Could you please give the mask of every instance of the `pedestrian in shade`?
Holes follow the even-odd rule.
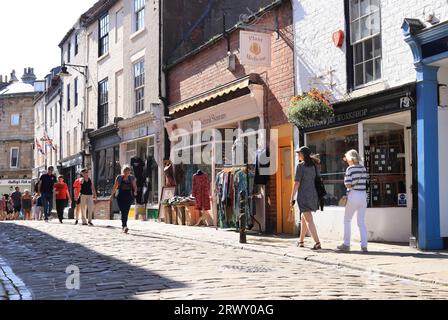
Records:
[[[349,164],[345,174],[344,183],[348,191],[344,220],[344,243],[336,248],[341,251],[350,251],[351,237],[351,222],[356,211],[357,213],[357,221],[360,232],[361,242],[361,250],[364,252],[368,252],[368,241],[367,230],[365,222],[365,215],[367,207],[367,180],[368,176],[366,168],[360,163],[361,161],[359,154],[356,150],[349,150],[344,156],[344,160]]]
[[[54,174],[54,166],[49,166],[47,172],[48,173],[41,175],[39,183],[38,191],[41,195],[42,203],[43,205],[45,222],[48,222],[49,217],[51,214],[53,206],[53,191],[54,185],[57,181],[56,177]]]
[[[22,209],[22,194],[19,187],[15,187],[15,192],[12,193],[10,197],[13,207],[14,215],[14,219],[17,220],[19,219],[19,215]]]
[[[34,208],[33,218],[35,221],[39,221],[41,220],[42,206],[42,200],[41,195],[37,192],[36,191],[33,197],[33,210]]]
[[[111,202],[115,196],[116,191],[118,190],[117,202],[121,213],[122,219],[122,229],[124,233],[128,233],[129,230],[127,224],[129,211],[131,206],[134,202],[135,198],[137,194],[137,186],[135,177],[131,175],[131,169],[129,165],[124,166],[122,171],[122,175],[118,176],[113,187],[112,194],[110,200]]]
[[[82,176],[80,173],[80,177],[74,181],[73,187],[74,189],[75,195],[75,199],[77,199],[75,202],[75,225],[77,225],[79,220],[79,217],[81,213],[80,197],[81,187],[81,182]]]
[[[25,189],[22,198],[22,207],[24,214],[24,220],[31,220],[32,202],[32,196],[29,190],[27,189]]]
[[[93,182],[89,176],[89,169],[85,168],[81,171],[82,178],[81,176],[80,183],[81,187],[80,192],[80,202],[83,225],[87,225],[93,226],[92,220],[93,218],[94,205],[94,201],[96,201],[97,197],[95,188]],[[88,217],[88,222],[87,220]]]
[[[56,206],[57,210],[58,218],[61,224],[63,223],[63,215],[65,207],[67,207],[68,203],[71,203],[71,198],[68,187],[64,180],[64,176],[60,175],[59,177],[58,175],[58,183],[55,184],[54,187],[56,199]]]
[[[312,213],[317,211],[319,208],[319,199],[315,184],[316,176],[320,176],[320,172],[318,168],[319,160],[317,156],[313,156],[310,149],[305,146],[296,151],[300,161],[296,169],[295,182],[291,198],[291,206],[294,206],[296,202],[295,197],[297,193],[297,201],[301,216],[301,228],[300,239],[298,243],[298,247],[304,247],[304,243],[307,232],[309,230],[315,242],[315,244],[312,249],[317,250],[321,249],[321,245],[313,218]]]

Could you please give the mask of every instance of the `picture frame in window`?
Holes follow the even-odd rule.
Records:
[[[158,218],[158,219],[160,222],[162,218],[165,218],[161,210],[162,208],[162,203],[166,200],[173,198],[175,195],[175,193],[176,187],[163,187],[159,203]]]

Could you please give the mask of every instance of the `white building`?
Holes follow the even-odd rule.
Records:
[[[441,227],[438,239],[448,236],[448,226],[441,221],[448,221],[448,208],[441,197],[436,199],[433,204],[440,208],[439,212],[429,213],[428,201],[424,200],[428,193],[428,180],[423,183],[425,162],[419,150],[429,150],[429,145],[422,142],[424,129],[417,123],[422,119],[419,88],[421,81],[416,75],[416,62],[403,34],[402,25],[406,18],[417,19],[418,31],[436,29],[448,19],[448,4],[443,0],[402,1],[398,0],[331,0],[325,1],[303,0],[293,0],[295,33],[296,90],[299,94],[313,87],[330,91],[334,98],[335,118],[314,127],[304,129],[300,138],[297,133],[296,144],[306,144],[322,156],[322,171],[328,194],[326,212],[315,216],[319,231],[324,238],[342,239],[344,208],[337,205],[345,190],[342,180],[345,167],[341,161],[344,152],[353,148],[359,150],[370,173],[369,200],[367,219],[370,240],[407,242],[411,236],[420,236],[420,248],[430,248],[425,239],[428,213],[433,215],[430,220],[438,223],[439,217]],[[438,84],[447,84],[447,64],[440,64]],[[439,164],[446,163],[448,154],[441,144],[439,149],[444,158]],[[447,191],[446,181],[440,183],[440,195]],[[446,135],[446,120],[439,129],[441,135]],[[446,118],[446,110],[439,109],[439,119]],[[438,181],[433,180],[433,184],[438,186]]]

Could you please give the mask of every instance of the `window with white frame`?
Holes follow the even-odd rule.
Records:
[[[145,0],[134,0],[135,24],[135,31],[138,31],[144,28],[145,8]]]
[[[71,132],[67,131],[66,136],[66,150],[67,154],[65,155],[70,156],[71,154],[70,142],[71,143],[70,137],[70,133]]]
[[[71,42],[68,43],[67,52],[67,62],[70,63],[71,61]]]
[[[55,104],[54,109],[54,123],[56,124],[58,121],[58,104]]]
[[[78,148],[78,137],[77,128],[76,126],[73,130],[73,152],[77,152]]]
[[[108,82],[108,78],[106,78],[99,83],[98,88],[99,86],[98,92],[99,90],[98,99],[98,128],[104,127],[104,126],[108,124],[108,97],[109,91]]]
[[[109,49],[109,16],[110,15],[106,14],[99,19],[99,57],[103,56],[104,54],[108,53]]]
[[[134,64],[134,79],[135,101],[135,112],[138,113],[144,111],[144,94],[145,78],[144,61],[140,61]]]
[[[78,54],[79,50],[79,35],[77,34],[75,34],[74,43],[75,44],[74,53],[75,57]]]
[[[354,86],[359,87],[376,80],[380,79],[382,75],[381,67],[382,63],[381,25],[381,13],[380,0],[349,0],[350,6],[350,42],[353,52],[353,59],[352,63],[353,67]]]
[[[10,168],[18,168],[19,162],[19,148],[13,147],[15,148],[11,148],[10,153]]]
[[[78,106],[78,78],[75,78],[74,83],[74,107]]]
[[[67,96],[66,95],[67,103],[67,111],[70,111],[71,107],[71,101],[70,97],[71,91],[70,84],[67,84],[66,94]]]
[[[11,117],[11,125],[14,126],[19,126],[20,124],[20,114],[12,114]]]

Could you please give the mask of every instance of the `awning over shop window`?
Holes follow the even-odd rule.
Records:
[[[196,106],[224,96],[242,89],[248,88],[251,83],[257,83],[257,75],[252,74],[248,76],[231,83],[221,86],[209,91],[178,103],[173,105],[169,107],[169,114],[172,115],[176,113]]]

